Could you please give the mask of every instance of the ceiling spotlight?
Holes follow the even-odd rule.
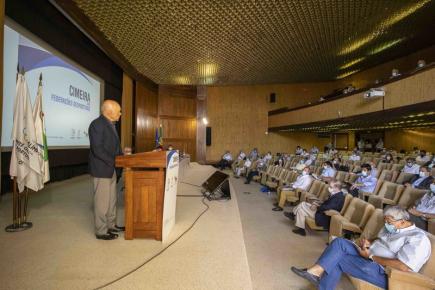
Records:
[[[208,125],[208,121],[206,117],[204,117],[203,116],[202,121],[204,125]]]

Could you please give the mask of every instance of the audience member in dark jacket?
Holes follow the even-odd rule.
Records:
[[[297,206],[293,209],[293,213],[286,213],[285,215],[291,219],[295,219],[295,224],[297,229],[293,230],[294,233],[304,236],[306,235],[305,228],[305,221],[306,217],[314,218],[317,225],[329,229],[330,217],[325,214],[325,211],[332,210],[341,211],[344,203],[344,195],[341,190],[342,189],[342,185],[340,181],[333,180],[329,184],[329,188],[330,196],[325,201],[321,201],[316,199],[312,199],[307,201],[302,202]]]
[[[433,177],[431,176],[430,175],[429,169],[427,167],[423,166],[424,167],[420,167],[420,171],[419,175],[415,175],[408,183],[405,183],[406,186],[412,186],[413,188],[420,189],[424,189],[428,190],[433,181]]]

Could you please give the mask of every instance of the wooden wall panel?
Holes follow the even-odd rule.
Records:
[[[207,161],[214,161],[219,160],[225,150],[230,150],[233,154],[237,154],[239,150],[249,151],[256,146],[261,152],[265,152],[269,150],[273,152],[293,152],[298,144],[308,148],[315,145],[321,148],[331,140],[328,138],[318,138],[316,134],[308,133],[272,133],[266,134],[268,123],[268,96],[261,91],[257,91],[248,86],[215,86],[207,88],[207,116],[209,121],[209,125],[212,129],[212,145],[206,147],[206,157]]]
[[[385,100],[385,109],[387,109],[409,105],[422,102],[434,100],[435,98],[435,68],[434,68],[415,75],[397,82],[392,83],[385,86],[386,93]]]
[[[430,152],[435,152],[435,128],[427,128],[429,129],[408,130],[404,129],[400,129],[385,131],[385,138],[384,143],[386,148],[393,148],[397,150],[403,149],[409,151],[411,151],[415,146],[420,149],[424,149]]]
[[[155,129],[159,127],[158,118],[158,98],[157,91],[152,90],[138,82],[136,82],[135,98],[136,120],[135,152],[141,152],[150,151],[155,148]]]
[[[128,147],[132,147],[132,139],[133,117],[133,80],[125,72],[123,75],[122,102],[121,106],[122,108],[121,125],[121,147],[123,148]]]
[[[363,92],[349,97],[305,108],[298,110],[270,116],[269,119],[269,127],[276,127],[296,124],[300,124],[319,121],[333,119],[372,112],[381,111],[383,105],[382,98],[367,100],[363,98]]]
[[[196,100],[197,90],[195,86],[175,86],[164,85],[159,86],[158,95],[158,112],[159,124],[162,125],[164,147],[171,145],[176,149],[188,153],[191,157],[191,161],[196,161],[196,153],[197,131],[196,122],[197,115]]]

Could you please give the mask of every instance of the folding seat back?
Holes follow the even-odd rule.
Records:
[[[353,167],[351,172],[356,173],[361,171],[361,166],[359,165],[354,164],[354,167]]]
[[[384,203],[385,204],[390,205],[396,205],[402,194],[404,189],[403,185],[387,181],[384,181],[378,193],[375,195],[369,197],[369,203],[373,204],[376,208],[383,208]]]
[[[340,212],[341,215],[344,215],[345,212],[350,203],[353,198],[354,197],[350,194],[345,194],[345,198],[343,206]]]
[[[394,163],[396,164],[392,164],[391,170],[393,171],[397,171],[399,172],[403,169],[404,165],[402,164]]]
[[[345,178],[348,173],[343,171],[337,171],[335,178],[335,179],[339,181],[344,182]]]
[[[372,157],[368,156],[364,156],[361,160],[361,162],[362,164],[371,162],[372,161]]]
[[[421,274],[422,274],[427,277],[435,277],[435,237],[433,234],[429,234],[427,235],[431,243],[431,255],[428,261],[427,261],[419,272]]]
[[[373,240],[378,237],[377,236],[381,229],[383,228],[384,224],[384,219],[383,210],[381,209],[375,209],[371,215],[370,216],[360,236],[360,238],[364,238],[369,240]]]
[[[377,167],[378,172],[381,172],[386,169],[391,169],[388,167],[391,167],[389,163],[379,163]]]
[[[409,182],[414,176],[414,174],[401,172],[400,173],[395,181],[397,183],[402,184],[406,182]]]
[[[358,227],[363,228],[371,214],[374,210],[374,206],[358,198],[353,198],[351,201],[344,214],[344,216],[348,221],[357,225]]]
[[[299,175],[300,174],[296,171],[292,170],[289,176],[288,175],[288,179],[287,179],[289,183],[295,182],[296,180]]]
[[[407,208],[411,207],[415,205],[416,201],[423,197],[423,195],[428,191],[426,190],[420,189],[416,189],[409,186],[407,186],[404,190],[400,198],[397,203],[399,205],[403,208]]]
[[[329,185],[324,183],[322,187],[321,186],[321,190],[318,193],[318,194],[317,198],[321,200],[322,201],[326,200],[329,196],[329,194],[330,194],[328,189]]]
[[[384,169],[379,176],[377,180],[377,183],[375,188],[372,194],[372,195],[376,195],[379,191],[384,181],[391,181],[392,177],[392,173],[391,170]]]

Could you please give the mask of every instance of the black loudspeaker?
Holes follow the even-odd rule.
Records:
[[[231,199],[228,177],[230,176],[220,171],[217,171],[207,179],[202,185],[203,189],[203,193],[209,200],[214,199]]]
[[[276,94],[275,93],[271,93],[270,96],[270,103],[275,103],[276,101]]]
[[[211,127],[206,127],[206,146],[211,146]]]

